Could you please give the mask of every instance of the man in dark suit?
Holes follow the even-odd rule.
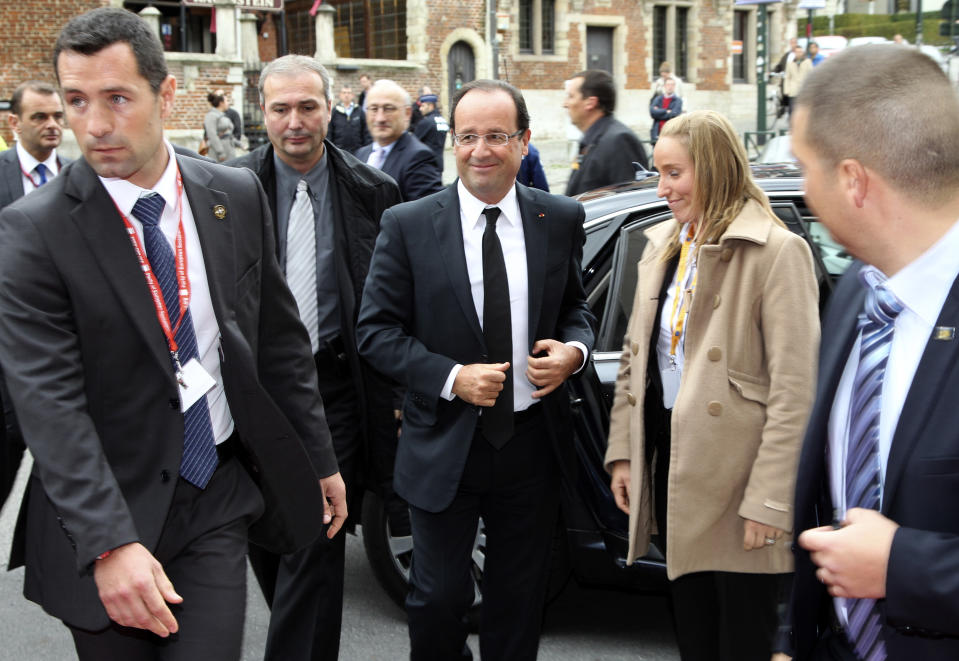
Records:
[[[366,115],[369,131],[374,142],[355,151],[358,159],[384,171],[397,182],[404,201],[414,201],[442,189],[441,171],[436,162],[433,152],[417,138],[408,131],[411,113],[411,100],[409,94],[400,86],[392,80],[377,80],[368,91],[366,99]]]
[[[584,366],[594,338],[581,280],[584,211],[578,203],[517,184],[515,178],[530,137],[528,113],[520,91],[502,81],[479,80],[466,84],[453,99],[451,121],[459,179],[457,184],[417,202],[400,205],[384,213],[363,297],[357,331],[360,352],[376,367],[400,382],[407,391],[393,483],[398,494],[409,502],[415,549],[407,604],[413,659],[470,659],[464,615],[473,600],[469,564],[479,517],[485,521],[487,542],[480,638],[481,657],[501,661],[535,659],[558,503],[557,453],[569,447],[571,423],[565,380]]]
[[[955,394],[959,389],[959,221],[959,104],[948,79],[931,59],[913,50],[879,45],[849,49],[830,58],[809,75],[797,99],[793,122],[793,151],[806,172],[806,198],[835,239],[857,259],[833,292],[824,320],[818,391],[799,464],[794,529],[801,532],[796,550],[796,576],[791,610],[797,659],[942,660],[959,658],[959,428]],[[840,88],[845,102],[832,102]]]
[[[646,168],[648,164],[645,148],[634,132],[613,116],[616,102],[616,91],[614,82],[609,73],[599,70],[587,70],[574,75],[567,85],[564,105],[573,124],[583,133],[577,158],[573,163],[565,194],[571,196],[603,186],[635,180],[635,161]]]
[[[28,81],[19,85],[12,95],[8,123],[16,138],[15,146],[0,153],[0,210],[25,195],[37,190],[58,174],[61,167],[70,161],[58,155],[56,149],[61,142],[64,117],[62,103],[56,89],[50,84],[38,81]],[[0,508],[4,503],[12,488],[25,448],[10,400],[3,383],[0,383],[0,395],[3,404],[2,411],[0,454]]]
[[[296,54],[275,59],[262,70],[259,81],[261,104],[270,143],[228,164],[253,169],[263,185],[276,223],[277,254],[298,303],[301,289],[306,297],[299,312],[315,343],[314,354],[321,394],[340,470],[346,484],[352,510],[355,497],[363,493],[357,481],[362,471],[371,483],[388,478],[390,470],[373,471],[376,460],[394,455],[396,436],[391,387],[357,356],[355,341],[355,321],[381,214],[401,199],[397,185],[387,174],[364,164],[325,139],[331,111],[330,77],[326,69],[314,59]],[[337,659],[342,610],[345,551],[345,535],[329,539],[322,536],[304,550],[281,556],[251,544],[250,560],[272,610],[265,659],[280,661]],[[305,219],[314,233],[303,242],[297,220],[297,199],[302,195],[308,197]],[[311,244],[308,250],[299,251],[296,242]],[[307,182],[302,192],[297,189],[300,181]],[[368,454],[375,461],[363,462]]]
[[[168,74],[160,39],[141,18],[125,9],[98,9],[70,20],[56,41],[54,60],[70,123],[85,157],[66,167],[52,183],[0,212],[0,356],[26,442],[36,460],[14,540],[11,566],[26,563],[24,594],[70,627],[80,659],[237,659],[240,653],[245,601],[247,535],[284,552],[313,542],[322,516],[333,536],[346,516],[345,492],[332,449],[305,331],[274,255],[272,221],[263,191],[253,173],[175,156],[162,134],[163,120],[172,112],[177,80]]]

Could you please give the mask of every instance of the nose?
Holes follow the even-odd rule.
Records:
[[[112,132],[112,121],[110,111],[101,103],[92,103],[87,113],[86,122],[86,128],[88,133],[94,137],[102,137]]]
[[[657,186],[657,196],[664,198],[666,197],[666,192],[668,187],[665,179],[661,174]]]
[[[480,138],[473,147],[472,156],[475,156],[481,158],[485,155],[491,151],[484,138]]]
[[[290,113],[289,118],[289,124],[288,128],[293,129],[299,129],[302,125],[302,118],[300,118],[297,110],[293,109]]]

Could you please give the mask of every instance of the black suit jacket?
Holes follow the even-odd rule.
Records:
[[[24,196],[21,168],[16,147],[12,145],[7,149],[0,152],[0,210]],[[57,159],[61,168],[70,163],[72,160],[58,155]]]
[[[894,537],[888,570],[885,599],[879,602],[889,659],[935,660],[959,659],[959,430],[956,394],[959,390],[959,339],[945,330],[943,340],[934,335],[928,341],[910,387],[892,440],[883,494],[882,513],[900,525]],[[832,295],[824,320],[818,391],[802,450],[797,481],[795,529],[797,533],[816,526],[830,524],[833,518],[826,455],[828,422],[838,383],[857,335],[857,317],[863,306],[865,292],[856,275],[861,264],[855,263]],[[817,579],[809,554],[797,545],[795,585],[791,610],[797,660],[808,659],[820,629],[828,624],[833,602]],[[939,316],[936,327],[959,328],[959,280],[952,287]]]
[[[109,195],[87,163],[81,160],[64,168],[55,180],[0,213],[0,355],[23,433],[35,459],[34,474],[15,537],[11,566],[26,561],[25,594],[53,615],[83,629],[98,630],[109,623],[89,570],[97,554],[137,540],[152,551],[161,535],[176,484],[183,443],[183,420],[169,354],[147,287],[122,222]],[[178,162],[202,246],[212,302],[220,333],[223,384],[251,473],[261,490],[268,510],[251,530],[251,537],[281,552],[302,547],[317,537],[322,498],[317,479],[337,470],[318,390],[308,338],[274,256],[272,221],[264,193],[253,173],[180,156]],[[222,219],[213,211],[221,205],[227,212]]]
[[[395,180],[399,186],[403,201],[414,201],[443,189],[441,171],[437,166],[433,152],[410,132],[404,132],[394,145],[381,169]],[[370,144],[355,151],[356,158],[366,163],[374,146]]]
[[[565,194],[571,196],[604,186],[620,183],[634,181],[636,172],[633,162],[638,162],[645,168],[648,164],[645,148],[633,131],[612,116],[608,116],[597,121],[605,123],[600,127],[600,136],[590,136],[591,144],[582,146],[578,169],[572,170]]]
[[[398,205],[384,214],[364,292],[357,331],[359,350],[372,364],[407,387],[403,423],[395,467],[394,486],[398,494],[417,507],[434,512],[444,509],[455,495],[478,420],[479,408],[458,398],[448,401],[440,394],[454,364],[489,362],[484,337],[476,314],[467,269],[456,184],[417,202]],[[581,277],[581,261],[584,238],[582,206],[576,202],[517,184],[517,196],[523,221],[528,267],[529,311],[529,350],[538,338],[582,342],[590,351],[593,343],[592,316],[587,307]],[[563,386],[546,397],[541,404],[558,443],[570,443],[568,392]]]

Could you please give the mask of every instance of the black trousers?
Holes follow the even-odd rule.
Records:
[[[172,504],[154,555],[161,564],[183,602],[170,608],[179,625],[179,631],[165,639],[147,631],[113,625],[102,631],[90,632],[70,627],[80,661],[122,660],[127,661],[235,661],[240,658],[246,605],[246,562],[247,530],[250,522],[262,513],[263,501],[259,491],[236,458],[224,458],[204,491],[179,478]]]
[[[851,644],[844,633],[833,628],[827,628],[817,643],[810,658],[810,661],[860,661]]]
[[[482,585],[483,601],[480,620],[480,652],[483,660],[512,661],[536,659],[549,571],[549,558],[559,505],[558,474],[554,455],[541,413],[517,426],[513,437],[500,451],[493,448],[478,431],[474,436],[458,491],[450,506],[436,514],[411,506],[411,520],[414,545],[409,594],[406,601],[413,661],[445,661],[473,658],[466,644],[467,634],[466,616],[474,596],[471,568],[471,555],[479,518],[483,517],[486,533],[486,553]]]
[[[338,657],[344,588],[345,542],[346,531],[342,530],[331,540],[326,538],[325,528],[314,543],[297,552],[280,556],[251,544],[249,550],[250,561],[271,613],[264,661],[335,661]],[[344,364],[328,352],[317,355],[317,368],[321,395],[341,474],[351,499],[361,436],[355,388]],[[317,512],[317,526],[322,527],[322,512]],[[351,512],[353,518],[358,518],[358,512]]]

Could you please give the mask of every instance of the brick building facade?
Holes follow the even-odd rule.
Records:
[[[736,6],[733,0],[324,0],[313,17],[314,0],[285,0],[283,14],[248,10],[273,0],[191,0],[188,10],[174,0],[20,0],[0,3],[0,20],[7,30],[0,44],[0,99],[8,99],[17,83],[28,78],[54,80],[50,54],[59,29],[70,16],[100,5],[125,6],[153,21],[167,46],[169,67],[178,80],[176,108],[166,127],[171,138],[190,147],[198,144],[209,91],[218,88],[232,90],[235,103],[245,98],[244,114],[256,130],[256,70],[283,51],[313,55],[329,67],[334,77],[334,92],[342,82],[358,87],[359,73],[395,79],[413,93],[425,83],[438,93],[444,109],[457,86],[473,78],[497,76],[522,88],[531,111],[533,134],[539,138],[564,138],[568,127],[563,102],[563,82],[580,69],[609,68],[619,89],[618,116],[644,136],[648,130],[650,87],[661,61],[669,60],[683,80],[687,108],[716,108],[745,125],[756,113],[756,6]],[[785,49],[786,37],[794,31],[797,0],[769,5],[770,62],[774,64]],[[11,136],[4,120],[0,132],[9,141]]]

